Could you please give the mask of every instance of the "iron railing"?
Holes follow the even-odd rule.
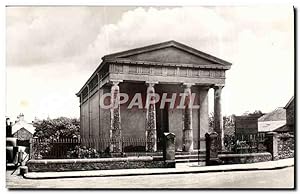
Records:
[[[105,152],[110,152],[110,146],[117,142],[111,139],[99,138],[69,138],[51,139],[47,139],[31,138],[30,155],[30,159],[60,159],[67,158],[68,152],[73,150],[79,146],[83,149],[87,149],[94,150],[100,153]],[[125,153],[142,152],[146,152],[146,145],[147,143],[146,138],[122,138],[120,141],[122,148],[122,152]],[[162,139],[158,137],[157,142],[157,152],[162,152]]]

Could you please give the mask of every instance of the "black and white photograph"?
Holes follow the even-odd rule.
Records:
[[[5,116],[6,146],[5,181],[8,190],[46,189],[200,189],[278,189],[293,190],[296,186],[295,160],[296,154],[296,63],[295,22],[297,9],[291,5],[248,5],[232,6],[212,5],[208,6],[150,5],[5,5],[5,89]]]

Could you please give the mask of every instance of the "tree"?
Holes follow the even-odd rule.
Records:
[[[37,119],[32,123],[36,127],[35,131],[34,136],[41,140],[37,141],[33,141],[33,154],[35,158],[39,158],[39,159],[43,158],[49,154],[52,150],[54,148],[54,144],[50,143],[54,140],[56,140],[62,138],[71,138],[76,137],[79,135],[80,123],[78,119],[73,119],[64,117],[60,117],[55,119],[37,120]]]
[[[235,138],[235,128],[234,115],[229,115],[231,116],[223,116],[223,123],[224,135],[224,139],[225,149],[229,151],[233,150],[232,149],[232,145],[234,144]],[[212,113],[210,113],[209,120],[209,131],[214,131],[214,114]]]
[[[223,116],[223,124],[224,134],[227,135],[233,136],[234,135],[235,127],[234,119],[234,115],[231,115],[227,116]],[[214,131],[214,114],[212,113],[210,113],[209,120],[209,131]]]
[[[80,125],[80,121],[77,119],[62,117],[61,117],[54,119],[38,120],[34,121],[33,125],[36,127],[34,135],[35,136],[42,139],[51,139],[68,138],[72,138],[79,135]]]
[[[243,116],[252,116],[259,115],[263,115],[262,111],[259,110],[255,110],[252,114],[251,112],[247,111],[244,113],[243,112]]]

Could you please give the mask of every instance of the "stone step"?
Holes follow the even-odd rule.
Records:
[[[183,152],[177,151],[176,150],[175,155],[195,155],[196,154],[197,155],[198,154],[198,150],[195,150],[191,152]],[[200,154],[205,154],[205,150],[200,150]]]
[[[202,162],[206,161],[205,160],[205,156],[204,154],[200,154],[198,158],[198,155],[192,154],[194,155],[176,155],[175,158],[176,163],[192,162],[197,162],[198,160]]]
[[[153,153],[149,152],[126,152],[126,156],[161,156],[164,154],[160,151],[158,152],[151,152]],[[176,151],[175,154],[175,156],[180,156],[191,155],[189,156],[194,155],[198,155],[198,151],[196,150],[192,151],[191,153],[187,152]],[[116,157],[120,157],[122,155],[119,153],[112,153],[112,156]],[[205,151],[200,150],[200,155],[205,155]]]
[[[175,155],[176,160],[178,157],[178,159],[191,158],[198,158],[198,154],[195,154],[191,155]],[[201,158],[205,158],[205,154],[200,154],[199,157]]]
[[[199,158],[195,158],[191,159],[175,159],[176,163],[185,163],[194,162],[198,162],[198,159]],[[205,163],[205,158],[200,158],[199,160],[201,163]]]

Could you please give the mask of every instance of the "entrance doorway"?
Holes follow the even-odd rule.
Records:
[[[169,132],[169,115],[168,111],[169,107],[168,105],[164,106],[163,110],[162,108],[161,110],[159,106],[161,104],[156,104],[156,121],[157,135],[158,143],[157,141],[157,146],[158,150],[161,150],[162,148],[162,143],[163,133],[165,132]]]

